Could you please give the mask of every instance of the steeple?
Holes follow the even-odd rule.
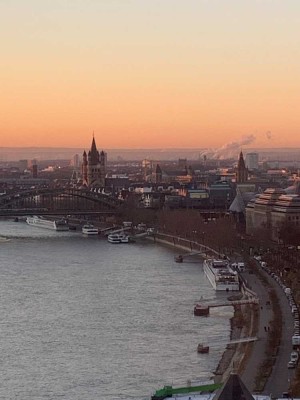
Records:
[[[240,153],[238,164],[238,168],[245,168],[245,163],[242,151]]]
[[[83,156],[82,169],[82,173],[83,183],[89,186],[100,186],[105,187],[106,166],[107,156],[103,150],[100,155],[96,146],[95,138],[93,133],[91,148],[88,152],[84,151]]]
[[[93,134],[93,138],[91,148],[92,153],[93,151],[97,151],[95,140],[94,136],[94,132]]]
[[[161,183],[162,181],[162,171],[160,166],[159,165],[159,164],[156,165],[155,176],[155,183]]]
[[[96,164],[99,163],[99,153],[96,146],[94,135],[93,134],[93,138],[90,153],[89,151],[90,159],[92,164]]]
[[[246,168],[244,159],[242,151],[241,150],[238,162],[237,170],[236,175],[236,182],[239,183],[245,183],[248,179],[248,169]]]

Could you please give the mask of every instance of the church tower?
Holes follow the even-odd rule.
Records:
[[[99,155],[96,145],[94,135],[93,138],[91,148],[88,152],[88,155],[84,150],[83,157],[82,171],[83,183],[89,186],[98,186],[105,187],[106,166],[107,155],[103,150]]]
[[[159,165],[159,164],[156,165],[155,176],[155,183],[157,184],[162,182],[162,171],[160,166]]]
[[[248,170],[245,165],[245,161],[244,160],[242,150],[240,153],[237,169],[236,176],[236,183],[245,183],[248,179]]]

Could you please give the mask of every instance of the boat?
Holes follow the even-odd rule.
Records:
[[[65,219],[53,220],[48,220],[42,217],[36,216],[31,216],[26,218],[26,223],[32,226],[44,228],[59,231],[68,231],[69,227],[66,220]]]
[[[209,346],[205,346],[202,344],[198,344],[197,348],[197,352],[201,354],[205,354],[209,353]]]
[[[92,235],[98,235],[99,233],[99,232],[98,228],[91,224],[86,224],[82,226],[82,233],[85,235],[91,236]]]
[[[129,243],[130,240],[129,236],[124,233],[112,233],[108,235],[108,242],[111,243],[115,244],[124,243]]]
[[[1,235],[0,239],[0,243],[2,243],[10,241],[10,239],[5,237],[2,237]]]
[[[207,306],[203,306],[200,304],[196,304],[194,308],[194,315],[197,316],[208,316],[209,314],[209,307]]]
[[[179,387],[165,386],[161,389],[157,390],[151,397],[151,400],[163,400],[169,398],[178,399],[182,398],[186,399],[191,397],[196,398],[194,396],[201,395],[200,399],[208,398],[212,397],[207,395],[213,393],[217,390],[221,388],[223,384],[221,383],[217,383],[209,382],[202,384],[199,382],[201,384],[195,384],[189,383],[188,386],[183,387]],[[204,396],[202,395],[207,394]]]
[[[183,256],[181,255],[179,255],[175,257],[175,262],[180,263],[184,262],[183,261]]]
[[[234,271],[230,266],[228,260],[218,259],[206,259],[203,264],[204,271],[209,281],[213,287],[217,291],[240,291],[239,277],[237,271]]]

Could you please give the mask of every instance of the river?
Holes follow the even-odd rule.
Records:
[[[0,296],[1,328],[0,398],[30,400],[34,399],[103,400],[148,399],[153,391],[167,384],[185,384],[188,379],[208,379],[216,367],[225,347],[224,342],[229,338],[231,309],[226,307],[213,310],[209,318],[193,317],[193,306],[202,296],[206,299],[223,299],[225,294],[216,294],[204,274],[200,262],[175,263],[173,250],[146,240],[132,244],[114,245],[99,237],[85,237],[77,232],[57,232],[30,226],[23,222],[0,221],[0,236],[9,240],[0,240]],[[197,343],[211,344],[210,354],[196,354]]]

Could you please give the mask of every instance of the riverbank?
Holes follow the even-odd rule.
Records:
[[[252,348],[253,344],[249,343],[247,344],[242,343],[238,344],[229,344],[224,351],[217,367],[214,373],[216,383],[223,382],[232,371],[241,372],[244,368]],[[257,305],[249,305],[245,306],[234,306],[234,314],[230,321],[230,340],[236,340],[242,337],[253,336],[256,332],[255,321],[257,322],[258,309]],[[159,233],[153,236],[149,236],[148,239],[161,244],[173,247],[175,249],[195,253],[199,252],[199,256],[204,257],[224,257],[224,255],[212,248],[203,244],[183,238],[177,237],[171,235]],[[248,296],[255,296],[255,293],[250,291],[244,284],[243,287],[243,292],[238,296],[241,298],[248,298]]]

